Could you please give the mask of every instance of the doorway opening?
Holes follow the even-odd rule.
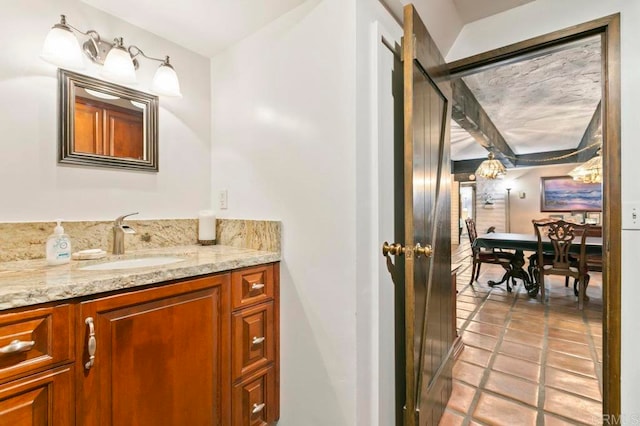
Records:
[[[510,294],[504,287],[488,287],[488,280],[500,277],[504,271],[500,265],[486,265],[484,274],[470,286],[471,269],[465,274],[458,265],[458,325],[466,346],[454,369],[454,391],[446,415],[453,417],[463,413],[468,419],[489,423],[507,420],[501,416],[516,415],[523,423],[557,421],[589,423],[602,423],[602,414],[620,414],[620,181],[614,177],[620,176],[620,62],[619,15],[615,15],[549,34],[449,64],[453,76],[459,78],[514,64],[541,58],[595,41],[598,45],[601,74],[598,81],[601,99],[591,116],[601,120],[589,131],[587,119],[585,134],[592,132],[585,142],[544,154],[530,150],[510,150],[494,140],[483,147],[513,167],[525,163],[529,168],[510,168],[504,180],[478,180],[476,197],[478,208],[471,210],[481,235],[493,226],[497,232],[534,233],[531,220],[545,217],[566,219],[599,226],[602,234],[601,271],[591,270],[592,280],[586,294],[591,297],[584,311],[579,311],[571,286],[565,288],[564,279],[547,280],[548,296],[546,300],[531,298],[521,281]],[[601,212],[578,208],[560,211],[544,207],[544,186],[532,187],[533,182],[545,182],[545,178],[567,176],[579,163],[563,164],[563,160],[572,157],[585,159],[583,153],[595,154],[598,147],[593,141],[598,135],[600,128],[602,164]],[[463,158],[454,173],[455,180],[459,182],[460,212],[459,219],[463,217],[463,193],[472,183],[464,179],[475,172],[479,162]],[[487,129],[477,129],[480,121],[467,117],[472,124],[467,130],[490,135]],[[575,111],[552,110],[555,115],[572,115]],[[507,134],[502,142],[517,139],[518,134]],[[461,238],[460,248],[468,247],[469,241]],[[544,139],[544,133],[538,133],[536,142]],[[528,186],[517,187],[525,181]],[[456,98],[454,89],[454,115]]]

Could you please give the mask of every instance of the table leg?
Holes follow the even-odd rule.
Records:
[[[509,278],[514,279],[519,279],[523,280],[526,289],[530,296],[534,289],[537,295],[537,287],[531,280],[528,273],[524,269],[523,267],[525,263],[523,250],[516,250],[513,260],[510,263],[510,270],[507,270],[500,282],[489,281],[488,283],[490,287],[499,285],[506,281],[507,285],[507,291],[511,293],[511,288],[509,284]]]

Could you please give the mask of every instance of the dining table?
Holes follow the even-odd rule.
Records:
[[[492,281],[487,282],[491,287],[499,285],[511,279],[519,279],[523,280],[525,288],[531,297],[535,297],[539,289],[539,283],[535,282],[530,275],[524,268],[525,262],[524,251],[538,252],[538,240],[536,234],[502,233],[489,233],[478,236],[473,243],[473,247],[489,249],[497,249],[514,250],[515,252],[510,264],[510,269],[506,271],[502,279],[498,282]],[[585,250],[587,255],[598,255],[602,253],[603,237],[597,237],[587,236],[585,243]],[[549,239],[545,237],[542,242],[544,251],[554,252],[553,246]],[[580,239],[576,238],[569,251],[578,254],[580,251]]]

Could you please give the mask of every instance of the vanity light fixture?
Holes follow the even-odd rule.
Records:
[[[102,40],[98,32],[94,30],[82,31],[67,23],[65,15],[61,15],[60,22],[53,26],[45,40],[41,56],[44,60],[61,68],[76,69],[84,68],[82,53],[78,40],[73,31],[89,38],[82,44],[82,49],[93,62],[104,66],[100,74],[107,79],[119,83],[132,84],[136,82],[135,70],[139,67],[136,57],[141,56],[147,59],[160,62],[160,66],[155,73],[150,90],[157,95],[176,97],[181,97],[180,87],[177,75],[167,56],[163,59],[148,56],[141,49],[136,46],[125,47],[122,38],[115,38],[113,44]]]

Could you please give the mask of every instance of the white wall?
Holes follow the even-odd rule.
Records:
[[[356,389],[357,411],[357,425],[378,426],[395,424],[394,286],[380,250],[383,241],[394,241],[394,102],[392,90],[392,73],[394,66],[394,55],[382,42],[382,36],[391,44],[400,44],[402,29],[377,0],[357,0],[356,68],[357,72],[357,93],[356,204],[356,302],[357,382]]]
[[[469,24],[464,28],[447,57],[448,61],[459,59],[574,25],[614,13],[621,12],[622,122],[622,202],[640,201],[640,170],[637,166],[637,159],[640,154],[640,147],[637,143],[637,136],[640,132],[640,107],[637,101],[640,96],[640,80],[637,76],[640,68],[640,51],[637,46],[637,41],[640,37],[640,2],[633,0],[566,0],[562,1],[548,0],[538,0],[512,10]],[[640,356],[640,341],[637,336],[640,315],[637,308],[640,304],[640,288],[637,284],[637,257],[640,250],[640,231],[623,230],[622,237],[622,379],[622,410],[630,423],[632,415],[640,416],[640,409],[637,404],[637,396],[640,392],[640,367],[636,361]]]
[[[125,212],[140,211],[140,218],[178,218],[195,217],[199,209],[210,206],[210,117],[209,60],[152,34],[75,0],[22,0],[13,2],[3,1],[0,17],[0,36],[3,52],[0,59],[0,179],[3,183],[0,221],[31,221],[50,220],[59,217],[69,220],[112,219]],[[52,25],[58,22],[60,14],[66,14],[69,23],[83,30],[96,29],[106,40],[122,35],[126,43],[135,44],[152,56],[170,55],[180,78],[183,98],[160,98],[159,123],[159,173],[140,172],[57,165],[58,126],[56,68],[38,58],[44,39]],[[147,90],[158,63],[142,60],[138,72],[139,84],[133,87],[139,90]],[[97,77],[98,67],[86,60],[88,68],[80,72]]]
[[[229,209],[222,212],[228,217],[277,219],[283,222],[283,261],[281,265],[281,425],[356,425],[356,419],[356,202],[356,57],[356,0],[309,1],[211,60],[212,132],[212,182],[214,198],[220,189],[227,189]]]

